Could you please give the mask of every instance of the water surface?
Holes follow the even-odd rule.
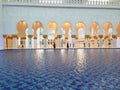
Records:
[[[0,90],[120,90],[120,49],[66,49],[56,50],[52,49],[44,50],[38,49],[40,50],[6,50],[0,51]]]

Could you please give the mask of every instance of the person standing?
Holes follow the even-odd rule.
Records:
[[[54,41],[53,46],[55,49],[56,47],[56,45]]]

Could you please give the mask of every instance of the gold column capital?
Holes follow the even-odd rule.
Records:
[[[26,39],[26,37],[21,37],[21,39]]]
[[[68,39],[68,37],[65,37],[65,39]]]
[[[32,35],[28,35],[28,39],[29,37],[30,39],[34,36]]]
[[[17,34],[13,34],[12,37],[13,38],[17,38],[18,37]]]
[[[117,35],[112,35],[112,38],[116,39],[117,37]]]
[[[8,39],[12,39],[12,35],[7,35],[6,38]]]
[[[7,38],[7,35],[5,34],[2,36],[5,38]]]
[[[99,38],[103,38],[103,35],[99,35]]]
[[[90,38],[90,36],[89,35],[85,35],[85,38]]]
[[[34,39],[37,39],[36,35],[35,37],[34,35]]]
[[[76,38],[76,35],[73,35],[70,37],[75,38]]]
[[[48,35],[43,35],[43,38],[47,39],[48,37]]]
[[[57,38],[62,38],[62,35],[57,35]]]

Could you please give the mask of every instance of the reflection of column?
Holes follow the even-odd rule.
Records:
[[[17,35],[12,35],[12,47],[13,49],[17,49]]]
[[[44,48],[47,48],[47,38],[48,36],[47,35],[43,35],[44,41]]]
[[[37,37],[34,37],[34,48],[37,48]]]
[[[7,35],[3,35],[4,40],[3,41],[3,49],[6,49],[6,41]]]

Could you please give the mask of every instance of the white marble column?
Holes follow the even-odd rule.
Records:
[[[43,35],[44,41],[44,48],[47,48],[48,41],[47,38],[48,36],[47,35]]]
[[[113,39],[112,42],[112,47],[115,48],[116,48],[116,39]]]
[[[48,47],[47,46],[46,43],[46,39],[44,39],[44,48]]]
[[[7,35],[3,35],[3,49],[6,49],[6,41]]]
[[[26,48],[29,48],[29,39],[27,34],[26,37]]]
[[[57,39],[59,40],[59,48],[61,48],[61,38]]]
[[[2,0],[0,0],[0,49],[4,49],[4,43],[2,42],[4,42],[3,38],[4,40],[3,36],[3,32],[2,25],[3,27],[2,22],[3,24],[2,20],[3,22],[2,18],[3,20],[2,13]]]
[[[35,40],[32,39],[33,35],[28,35],[28,48],[34,48],[34,44],[33,41]]]
[[[34,37],[34,48],[37,48],[37,37]]]
[[[37,48],[40,48],[40,39],[38,35],[37,42]]]
[[[75,48],[75,41],[76,35],[74,33],[72,36],[72,47]]]
[[[120,48],[120,37],[117,37],[116,46],[116,48]]]
[[[12,49],[17,49],[17,35],[12,35]]]
[[[63,47],[61,45],[61,39],[62,41],[61,37],[62,39],[62,35],[58,35],[57,38],[58,36],[58,48],[59,48]]]
[[[34,37],[32,37],[31,40],[32,44],[31,42],[32,45],[32,48],[34,48]]]
[[[18,41],[17,42],[18,48],[21,48],[21,37],[18,37]]]
[[[20,45],[21,37],[18,37],[18,45]]]

